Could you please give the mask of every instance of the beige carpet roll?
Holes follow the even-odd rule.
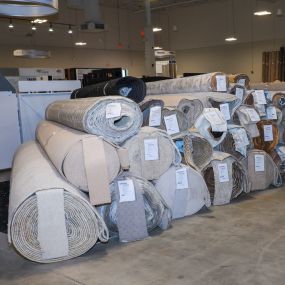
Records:
[[[195,123],[195,127],[202,136],[209,141],[213,148],[214,147],[218,146],[224,139],[227,133],[227,123],[222,114],[217,108],[205,108],[203,112],[198,118]]]
[[[265,83],[251,83],[250,86],[251,89],[261,90],[276,91],[284,91],[285,89],[285,82],[277,81],[273,82]]]
[[[172,140],[170,136],[164,131],[155,128],[147,127],[143,127],[138,134],[134,136],[125,142],[123,146],[128,150],[130,166],[130,172],[135,175],[142,177],[148,180],[158,179],[172,164],[177,165],[181,163],[181,157],[179,152]]]
[[[119,96],[106,96],[106,97],[69,100],[57,101],[50,104],[46,111],[46,119],[51,120],[75,129],[100,136],[102,136],[109,141],[120,144],[130,137],[137,133],[142,124],[143,117],[139,107],[133,100]]]
[[[124,168],[128,168],[127,154],[125,150],[114,145],[99,137],[81,132],[50,121],[42,121],[38,126],[36,132],[36,138],[58,171],[72,184],[76,187],[84,191],[89,192],[90,200],[93,205],[98,205],[110,202],[109,183],[113,181],[121,170],[121,166]]]
[[[235,83],[231,83],[229,87],[229,93],[236,96],[239,100],[243,102],[246,96],[247,96],[247,92],[245,87],[241,85]]]
[[[34,142],[28,142],[20,147],[15,156],[11,178],[11,183],[9,207],[9,216],[8,235],[9,241],[20,254],[26,258],[33,261],[43,263],[47,263],[70,259],[82,255],[94,246],[98,239],[104,242],[108,240],[109,236],[108,231],[104,222],[96,210],[88,201],[87,196],[68,183],[59,175],[57,171],[48,159],[39,145]]]
[[[250,88],[250,80],[248,75],[241,73],[237,73],[239,74],[234,74],[228,75],[229,79],[229,82],[232,83],[236,83],[243,86],[248,89]]]
[[[282,181],[278,167],[274,162],[270,155],[265,152],[261,150],[249,150],[247,157],[248,173],[249,180],[251,185],[251,191],[268,189],[267,188],[271,185],[278,187],[282,185]]]
[[[165,80],[153,82],[146,83],[147,87],[147,95],[171,94],[178,93],[200,92],[215,91],[222,92],[226,92],[228,88],[229,82],[228,78],[226,74],[219,72],[215,72],[217,73],[212,73],[195,76]]]
[[[179,166],[173,166],[168,169],[155,183],[156,188],[172,211],[172,218],[175,219],[195,214],[205,206],[209,208],[211,204],[210,197],[206,184],[201,174],[192,168],[185,165]]]
[[[250,191],[248,179],[245,168],[243,166],[239,161],[229,154],[221,152],[214,152],[213,157],[211,161],[202,171],[204,178],[209,190],[211,199],[213,205],[221,205],[225,204],[230,203],[231,200],[235,198],[243,192],[247,193]]]

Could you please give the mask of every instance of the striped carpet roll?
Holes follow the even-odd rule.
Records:
[[[71,95],[71,99],[106,96],[119,95],[126,97],[138,103],[142,101],[146,95],[146,85],[141,79],[129,76],[110,80],[109,81],[91,85],[75,90],[73,92]]]
[[[95,209],[88,201],[87,196],[66,182],[58,173],[39,146],[34,142],[30,142],[21,146],[17,152],[14,160],[11,179],[8,234],[9,241],[19,253],[29,260],[42,263],[47,263],[70,259],[82,255],[94,246],[98,239],[104,242],[108,241],[108,231],[104,222]]]
[[[226,74],[219,72],[215,72],[217,73],[212,73],[188,77],[172,79],[147,83],[147,95],[172,94],[182,93],[201,92],[213,91],[222,92],[226,92],[230,83]]]
[[[143,122],[142,114],[138,105],[129,99],[118,96],[110,96],[102,98],[92,98],[73,100],[66,100],[53,102],[48,107],[46,111],[46,119],[52,121],[62,124],[71,128],[95,135],[102,136],[109,141],[120,144],[130,137],[137,133]]]

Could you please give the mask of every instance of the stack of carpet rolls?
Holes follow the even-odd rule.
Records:
[[[285,175],[285,146],[283,113],[285,94],[266,92],[262,90],[249,90],[249,78],[244,74],[230,75],[217,72],[191,77],[165,80],[146,83],[145,98],[132,90],[118,91],[127,81],[116,80],[108,86],[100,85],[79,97],[87,98],[51,102],[46,111],[46,120],[38,124],[34,140],[20,147],[15,156],[12,172],[8,231],[9,241],[20,254],[33,261],[45,263],[68,259],[83,254],[100,241],[106,243],[111,236],[122,242],[138,241],[149,237],[153,231],[170,229],[171,220],[192,215],[209,206],[228,204],[242,193],[266,189],[271,186],[280,186]]]

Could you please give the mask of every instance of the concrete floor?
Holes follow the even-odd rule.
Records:
[[[114,241],[107,245],[98,245],[85,255],[76,259],[56,264],[42,265],[27,261],[15,254],[13,250],[8,249],[5,235],[0,236],[0,284],[10,285],[15,284],[23,285],[68,284],[73,285],[77,284],[116,285],[138,284],[151,285],[167,284],[224,285],[248,284],[253,285],[285,285],[285,188],[279,189],[260,192],[226,206],[214,207],[209,211],[173,222],[173,227],[169,230],[146,240],[129,244],[120,244]]]

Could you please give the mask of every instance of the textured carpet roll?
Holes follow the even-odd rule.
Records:
[[[196,213],[205,206],[209,208],[211,204],[210,197],[207,187],[203,178],[199,172],[190,167],[185,165],[182,165],[178,167],[173,166],[166,171],[155,183],[156,188],[172,211],[172,215],[173,219],[180,218],[187,216],[192,215]]]
[[[129,99],[117,96],[110,96],[103,98],[92,98],[73,100],[57,101],[49,105],[46,111],[46,119],[51,120],[75,129],[100,136],[102,136],[109,141],[120,144],[130,137],[137,133],[142,124],[142,114],[137,104],[130,100]]]
[[[284,183],[285,181],[285,156],[284,154],[285,148],[283,144],[283,151],[282,155],[279,154],[279,151],[278,146],[276,149],[278,150],[274,150],[269,153],[269,154],[273,160],[279,171],[282,178],[282,183]]]
[[[163,100],[153,99],[148,99],[150,100],[146,100],[140,103],[140,108],[142,112],[143,116],[143,126],[157,127],[161,125],[161,112],[164,106],[164,104]]]
[[[165,229],[170,225],[171,217],[171,212],[159,193],[158,193],[153,184],[142,178],[133,175],[127,172],[123,172],[119,177],[110,184],[110,189],[112,200],[111,204],[107,204],[103,206],[98,207],[99,212],[103,218],[110,232],[110,235],[120,235],[120,230],[119,226],[120,220],[120,210],[124,214],[125,222],[129,220],[129,224],[133,226],[130,233],[127,233],[129,239],[123,239],[120,237],[121,241],[130,241],[130,237],[133,237],[137,232],[141,232],[142,228],[146,226],[148,232],[149,232],[158,227]],[[118,187],[118,183],[125,180],[131,180],[132,182],[135,199],[141,195],[143,196],[144,210],[143,217],[146,223],[143,224],[140,219],[140,223],[134,224],[132,223],[136,221],[141,217],[136,217],[136,209],[130,209],[128,207],[132,201],[122,203],[122,193]]]
[[[264,83],[251,83],[250,86],[251,89],[265,90],[272,91],[284,91],[285,89],[285,82],[275,81],[276,82]]]
[[[81,98],[106,96],[119,95],[129,98],[138,103],[142,101],[146,94],[146,86],[144,82],[140,79],[133,77],[128,76],[122,78],[114,79],[109,81],[88,86],[75,90],[71,95],[71,99]]]
[[[248,153],[247,163],[248,167],[248,175],[251,186],[251,191],[258,190],[262,190],[267,189],[271,185],[278,187],[282,185],[282,181],[279,170],[270,155],[265,152],[261,150],[250,150]]]
[[[11,181],[9,212],[9,220],[8,233],[9,241],[15,248],[18,252],[26,258],[36,262],[47,263],[59,261],[68,259],[82,255],[95,245],[98,238],[105,243],[108,239],[108,231],[104,222],[97,212],[95,208],[90,205],[86,196],[68,183],[61,177],[40,148],[35,142],[30,142],[21,146],[17,152],[14,160]]]
[[[109,183],[115,179],[119,172],[122,164],[123,168],[128,168],[128,162],[124,163],[122,155],[124,150],[117,147],[99,137],[91,135],[48,121],[42,121],[38,126],[36,133],[36,137],[38,141],[47,154],[49,158],[61,174],[73,185],[84,191],[89,192],[91,203],[97,205],[110,202]],[[127,160],[127,152],[125,156]]]
[[[285,109],[285,92],[269,92],[272,102],[274,106],[280,109]]]
[[[243,102],[243,101],[245,98],[247,94],[246,92],[246,88],[244,86],[237,84],[230,84],[229,91],[229,93],[236,96],[237,97]]]
[[[218,73],[212,73],[201,75],[189,77],[179,78],[147,83],[147,95],[152,95],[180,93],[199,92],[215,91],[222,92],[226,92],[229,84],[228,77],[223,73],[216,72]]]
[[[275,148],[278,143],[279,139],[279,133],[278,128],[276,124],[269,120],[261,120],[261,121],[257,123],[257,125],[260,135],[257,137],[253,138],[254,147],[259,150],[263,150],[268,153],[269,153]]]
[[[229,154],[221,152],[214,152],[213,159],[202,171],[204,178],[209,190],[211,199],[213,205],[221,205],[229,203],[233,199],[235,198],[243,192],[248,193],[250,189],[246,172],[243,166],[239,161]]]
[[[147,127],[143,127],[138,134],[127,140],[123,146],[128,150],[130,166],[130,172],[137,176],[143,177],[148,180],[152,180],[157,179],[173,164],[178,165],[181,161],[181,157],[178,150],[172,140],[170,136],[164,131],[153,128]]]
[[[195,126],[198,131],[203,137],[209,141],[213,148],[214,147],[215,147],[221,143],[225,137],[227,132],[227,123],[224,118],[222,114],[218,109],[214,108],[205,108],[203,112],[198,118],[195,123]]]
[[[250,86],[250,80],[248,75],[240,73],[240,74],[229,75],[229,79],[230,83],[236,83],[241,85],[247,88],[248,90]]]

